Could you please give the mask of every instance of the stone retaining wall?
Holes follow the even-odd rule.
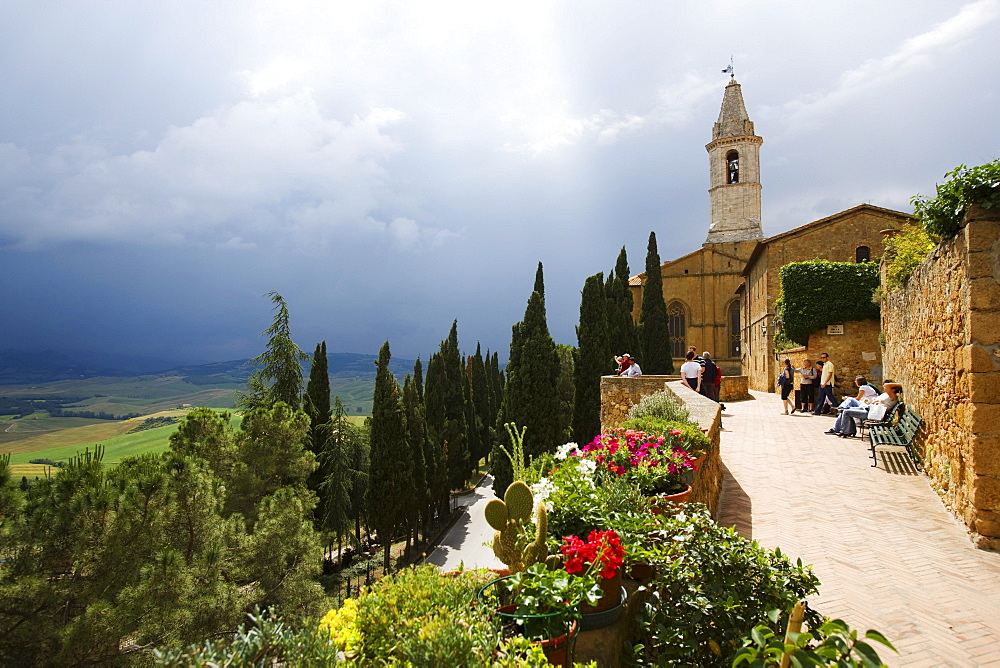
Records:
[[[925,420],[916,442],[932,484],[952,511],[967,524],[978,547],[1000,549],[1000,279],[1000,212],[972,208],[961,231],[956,237],[939,245],[916,270],[904,290],[891,293],[882,304],[882,325],[886,345],[883,355],[885,376],[904,384],[903,400]]]
[[[607,376],[601,378],[601,429],[605,432],[616,427],[627,418],[628,409],[640,401],[642,397],[660,391],[666,391],[687,408],[692,419],[705,429],[711,443],[701,468],[694,475],[694,490],[691,501],[705,503],[714,518],[717,510],[721,487],[722,465],[719,447],[721,424],[721,412],[719,404],[696,393],[679,380],[678,376],[644,376],[632,379]],[[741,386],[744,398],[748,398],[746,377],[723,377],[723,389],[729,380],[732,384],[730,391],[735,397]]]

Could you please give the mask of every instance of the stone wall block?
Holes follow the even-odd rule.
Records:
[[[993,276],[989,277],[979,278],[969,281],[970,307],[974,310],[991,310],[1000,308],[1000,284]]]
[[[1000,311],[974,311],[969,314],[968,323],[969,336],[972,342],[985,346],[990,346],[1000,344]]]
[[[991,435],[976,435],[970,440],[971,456],[971,462],[970,466],[977,475],[1000,475],[1000,432],[996,431]],[[1000,429],[1000,424],[993,428]]]
[[[1000,422],[1000,404],[983,404],[971,403],[971,410],[967,412],[968,418],[968,422],[965,426],[971,433],[985,433],[994,432]]]
[[[961,346],[956,352],[955,368],[961,369],[975,373],[984,372],[1000,371],[1000,347],[994,346],[988,347],[976,344]]]
[[[972,487],[971,496],[972,503],[979,509],[994,511],[1000,510],[1000,476],[979,475],[975,480]]]
[[[969,399],[976,404],[982,403],[995,404],[1000,404],[1000,372],[991,372],[987,373],[974,373],[966,374],[969,378]]]
[[[968,258],[967,267],[968,278],[972,279],[989,278],[996,280],[1000,278],[1000,274],[997,270],[997,250],[995,245],[991,252],[985,252],[985,251],[970,253]]]
[[[981,535],[993,538],[1000,537],[1000,514],[994,511],[978,510],[976,516],[974,523],[974,530]]]
[[[992,251],[995,241],[1000,237],[1000,212],[995,209],[987,210],[977,206],[971,208],[967,217],[968,222],[964,231],[964,235],[967,241],[968,252]],[[964,236],[960,233],[959,237]]]

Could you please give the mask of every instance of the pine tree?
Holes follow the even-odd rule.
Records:
[[[349,530],[350,518],[352,477],[357,474],[351,467],[351,453],[357,449],[362,438],[360,431],[347,417],[345,409],[339,397],[334,397],[334,406],[330,421],[321,428],[324,439],[318,458],[320,481],[318,489],[319,501],[316,509],[320,527],[335,534],[339,544],[344,534]]]
[[[401,471],[399,463],[399,450],[405,436],[398,383],[388,367],[391,356],[388,340],[380,350],[377,366],[371,422],[370,472],[367,493],[367,515],[370,523],[377,533],[379,541],[383,547],[384,570],[388,572],[390,568],[390,550],[396,529],[401,525],[403,514],[402,504],[407,503],[402,491],[406,488],[405,472]]]
[[[611,349],[608,342],[607,312],[609,303],[606,298],[603,274],[599,273],[586,279],[582,293],[580,309],[580,320],[577,331],[579,357],[575,372],[575,404],[573,430],[573,439],[580,444],[589,443],[600,431],[600,378],[612,363]]]
[[[277,311],[272,323],[261,335],[269,337],[265,351],[249,361],[262,367],[251,374],[247,382],[247,392],[239,392],[238,403],[240,407],[249,410],[257,408],[268,408],[279,402],[283,402],[296,409],[300,407],[303,380],[302,363],[310,358],[292,341],[289,324],[289,311],[283,298],[275,290],[264,295],[270,298],[274,306],[272,310]]]
[[[667,316],[662,287],[661,265],[656,243],[655,232],[650,232],[646,261],[646,282],[643,289],[638,333],[642,352],[638,361],[645,374],[668,375],[673,373],[673,362],[671,354]]]

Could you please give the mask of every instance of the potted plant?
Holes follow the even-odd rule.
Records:
[[[590,444],[582,448],[583,455],[596,461],[599,467],[613,475],[623,477],[639,487],[640,491],[647,496],[656,496],[668,501],[677,502],[686,501],[691,491],[690,485],[684,482],[685,474],[693,469],[694,458],[685,450],[682,430],[671,430],[668,434],[656,436],[645,432],[620,428],[611,433],[598,435]]]
[[[539,643],[553,665],[567,665],[568,648],[579,629],[579,606],[583,603],[594,604],[600,599],[602,591],[595,577],[574,575],[561,568],[549,569],[544,562],[534,564],[524,571],[495,580],[482,588],[478,595],[480,602],[494,609],[506,636],[518,634]]]
[[[625,552],[617,533],[611,529],[604,531],[592,531],[585,542],[576,536],[567,536],[560,550],[566,558],[565,570],[569,573],[579,575],[586,578],[596,578],[602,592],[601,598],[595,603],[582,603],[580,608],[582,615],[582,629],[587,630],[608,625],[616,621],[620,615],[624,596],[621,568],[624,562]]]

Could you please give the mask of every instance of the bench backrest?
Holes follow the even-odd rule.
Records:
[[[900,431],[905,435],[908,440],[912,440],[916,434],[923,419],[911,409],[907,406],[901,417],[899,424]]]

